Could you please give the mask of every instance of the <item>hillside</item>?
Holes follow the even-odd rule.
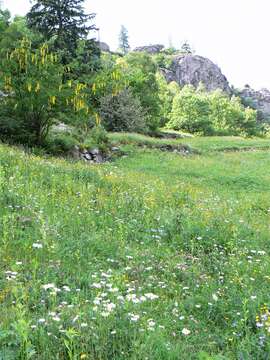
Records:
[[[14,16],[0,3],[0,317],[0,360],[269,360],[270,348],[269,260],[270,166],[270,94],[269,90],[255,91],[247,84],[243,90],[235,89],[218,66],[210,59],[195,53],[188,41],[180,42],[182,36],[177,17],[178,47],[161,45],[141,46],[131,50],[128,28],[121,24],[116,53],[103,40],[106,25],[114,33],[108,21],[99,25],[94,11],[82,0],[32,0],[26,16]],[[144,42],[154,30],[152,13],[134,3],[140,11],[140,21],[147,17],[146,31],[139,25]],[[99,20],[109,13],[109,18],[115,20],[122,11],[115,3],[110,10],[106,1],[100,8]],[[210,22],[206,21],[202,11],[198,13],[212,33]],[[227,48],[226,55],[232,54],[236,62],[235,50]],[[204,39],[212,42],[211,48],[217,50],[211,36]],[[165,35],[169,27],[158,25]],[[224,50],[224,44],[216,32],[216,38]],[[194,27],[197,19],[188,22]]]
[[[1,327],[0,338],[0,359],[36,359],[40,360],[73,359],[127,360],[188,359],[266,359],[270,350],[266,339],[269,332],[269,180],[269,141],[261,139],[248,140],[239,138],[198,138],[174,140],[156,140],[138,135],[111,134],[111,138],[127,155],[111,163],[90,166],[84,163],[31,155],[15,148],[0,144],[0,251],[1,261],[0,284]],[[152,148],[163,144],[178,146],[183,143],[192,150],[188,156]]]

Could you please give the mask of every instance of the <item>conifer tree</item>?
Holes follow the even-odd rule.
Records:
[[[122,24],[119,36],[119,47],[120,51],[124,54],[127,54],[130,48],[128,38],[129,38],[127,29]]]
[[[186,54],[193,54],[193,51],[189,43],[187,42],[189,41],[184,41],[181,47],[181,51]]]
[[[90,31],[97,29],[93,24],[89,25],[95,17],[95,14],[85,14],[82,4],[85,0],[33,0],[35,2],[27,16],[28,23],[29,27],[36,30],[42,34],[46,40],[54,39],[54,44],[55,50],[65,51],[69,53],[69,56],[74,57],[78,44],[78,40],[86,39]]]

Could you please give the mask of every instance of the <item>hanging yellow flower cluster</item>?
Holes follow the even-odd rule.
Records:
[[[37,66],[46,66],[49,64],[58,62],[58,56],[49,52],[49,48],[47,44],[43,44],[40,48],[38,52],[31,52],[31,42],[27,39],[22,39],[20,46],[11,52],[7,54],[7,60],[15,59],[19,65],[19,69],[28,73],[29,69],[29,65],[33,64]]]
[[[10,76],[6,76],[4,77],[4,81],[5,83],[4,88],[6,92],[11,92],[12,90],[12,80]]]
[[[123,73],[124,63],[119,65],[111,72],[96,79],[95,83],[87,84],[78,83],[72,80],[62,83],[62,69],[57,56],[50,52],[48,44],[43,44],[38,50],[33,51],[31,47],[31,42],[27,39],[23,39],[19,47],[7,54],[7,60],[16,65],[18,75],[16,79],[23,74],[25,74],[22,78],[24,83],[18,85],[27,93],[31,95],[32,106],[38,98],[39,94],[45,95],[47,103],[48,109],[61,105],[62,101],[76,112],[82,112],[85,114],[92,114],[98,126],[101,121],[100,117],[93,109],[89,108],[89,95],[92,94],[107,92],[109,86],[112,96],[117,95],[122,90],[126,83]],[[15,88],[15,74],[5,76],[5,91],[9,92],[13,91],[12,84]],[[59,77],[56,76],[51,88],[48,84],[50,73],[57,75],[57,70]],[[70,73],[71,70],[67,65],[64,69],[64,73]]]
[[[66,104],[67,106],[71,104],[76,112],[78,112],[82,110],[85,110],[86,114],[88,114],[90,110],[87,104],[86,97],[86,93],[82,91],[88,88],[86,84],[79,83],[73,84],[72,80],[67,81],[67,86],[71,89],[74,85],[74,94],[71,98],[67,98],[66,100]]]
[[[95,113],[94,116],[95,116],[95,120],[96,126],[100,126],[101,122],[101,118],[99,114],[97,113]]]
[[[49,105],[55,105],[56,103],[56,96],[49,96]]]
[[[36,52],[31,51],[31,42],[26,38],[21,41],[20,46],[12,51],[7,53],[6,57],[8,61],[12,61],[17,64],[19,73],[23,73],[31,75],[32,67],[35,66],[37,67],[46,66],[50,64],[55,63],[58,61],[57,55],[49,53],[49,49],[47,44],[45,44]],[[41,90],[41,86],[40,81],[33,81],[28,79],[25,85],[26,90],[30,93],[34,91],[35,93],[39,93]],[[5,91],[9,92],[13,91],[12,82],[12,76],[5,76]]]
[[[48,44],[43,44],[43,45],[39,50],[40,56],[39,63],[44,66],[45,65],[50,64],[48,63],[54,64],[52,63],[57,63],[58,59],[57,55],[52,53],[49,53],[49,49]]]
[[[21,42],[21,46],[18,48],[17,48],[10,53],[8,51],[7,56],[7,60],[10,60],[15,59],[19,65],[20,71],[25,71],[27,74],[27,69],[29,53],[29,49],[31,48],[31,42],[27,39],[23,39]]]

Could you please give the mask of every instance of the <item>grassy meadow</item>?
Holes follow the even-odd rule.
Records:
[[[119,360],[173,360],[270,359],[270,343],[270,141],[263,139],[219,138],[192,138],[176,140],[155,140],[134,134],[129,136],[114,134],[110,137],[127,154],[111,163],[95,165],[27,154],[18,149],[0,144],[0,360],[56,360],[60,359]],[[196,150],[188,155],[181,155],[152,148],[153,144],[185,144]]]

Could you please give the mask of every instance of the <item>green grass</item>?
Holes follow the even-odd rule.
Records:
[[[139,134],[131,133],[111,133],[110,138],[113,143],[125,145],[126,144],[131,144],[139,146],[158,147],[166,144],[177,147],[180,145],[188,145],[193,149],[197,151],[205,153],[209,152],[226,151],[235,151],[258,150],[266,150],[270,149],[270,138],[261,138],[247,139],[239,137],[188,137],[177,139],[160,139]]]
[[[185,143],[202,153],[187,156],[134,146],[140,141],[156,141],[137,135],[112,134],[115,143],[122,143],[128,155],[112,163],[96,166],[28,155],[17,149],[0,144],[0,359],[36,359],[41,360],[72,359],[110,360],[269,359],[270,339],[268,329],[270,325],[270,240],[269,236],[270,200],[270,154],[267,140],[261,139],[220,138],[206,139],[201,138],[172,140],[168,143]],[[243,151],[222,151],[229,148]]]

